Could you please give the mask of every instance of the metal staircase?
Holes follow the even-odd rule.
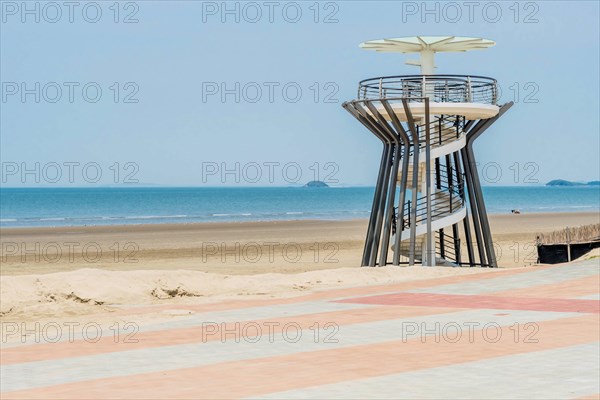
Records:
[[[436,229],[434,238],[436,265],[460,265],[460,239],[444,233],[444,228],[452,227],[462,220],[466,214],[465,203],[464,176],[452,163],[451,154],[456,151],[455,142],[460,141],[459,148],[463,148],[465,144],[463,129],[465,120],[459,116],[446,116],[442,115],[429,122],[430,135],[434,132],[433,139],[429,137],[430,149],[437,153],[429,173],[434,175],[430,182],[431,188],[429,196],[430,200],[430,225],[434,225]],[[410,142],[411,147],[408,152],[409,157],[407,175],[417,179],[408,179],[405,187],[412,192],[416,191],[417,195],[416,202],[405,200],[402,216],[402,223],[398,224],[399,213],[397,206],[392,215],[392,243],[396,241],[397,227],[401,227],[399,252],[402,257],[422,263],[425,258],[424,251],[426,247],[424,243],[427,225],[427,197],[423,186],[427,184],[425,162],[419,162],[416,173],[414,169],[414,149],[419,148],[418,160],[426,160],[426,126],[420,124],[415,127],[418,134],[418,143]],[[413,233],[415,237],[412,255],[410,248],[410,240]],[[403,169],[398,172],[398,183],[402,181]],[[390,248],[396,252],[394,243]],[[416,228],[411,230],[411,224]]]
[[[410,85],[402,85],[403,77],[379,78],[380,89],[375,96],[372,80],[364,81],[367,89],[359,89],[360,99],[344,103],[343,107],[381,140],[384,146],[362,260],[363,266],[414,264],[463,266],[497,266],[472,150],[472,142],[513,104],[511,102],[501,107],[495,105],[496,82],[492,79],[480,77],[476,80],[466,77],[451,76],[452,85],[447,85],[448,76],[409,76]],[[432,102],[430,97],[412,97],[416,93],[425,93],[432,88],[444,88],[443,92],[436,89],[434,99],[443,102]],[[387,78],[400,87],[393,91]],[[475,98],[486,103],[464,102]],[[461,245],[466,248],[466,255],[461,254]],[[416,90],[419,84],[427,90]],[[477,87],[468,86],[477,81]],[[401,97],[389,97],[391,93]]]

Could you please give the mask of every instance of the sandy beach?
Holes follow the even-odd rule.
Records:
[[[1,282],[3,320],[33,320],[73,315],[88,316],[111,312],[111,304],[146,304],[160,302],[209,302],[223,297],[256,296],[286,297],[318,289],[388,283],[432,277],[495,272],[489,269],[436,267],[432,269],[410,268],[358,268],[362,250],[366,220],[338,221],[292,221],[163,225],[147,225],[2,229]],[[500,269],[532,266],[536,263],[535,233],[599,222],[597,213],[556,213],[522,215],[493,215],[491,219]]]
[[[135,270],[167,270],[178,269],[227,274],[294,273],[325,269],[358,267],[363,249],[367,220],[334,221],[301,220],[291,221],[214,223],[37,228],[4,228],[0,230],[2,246],[0,276],[62,272],[85,268],[120,271]],[[535,234],[600,222],[600,215],[594,212],[584,213],[547,213],[512,215],[491,215],[490,219],[499,266],[505,268],[529,266],[536,263]]]

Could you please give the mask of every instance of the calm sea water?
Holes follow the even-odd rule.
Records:
[[[241,221],[319,219],[351,219],[368,217],[374,189],[369,187],[349,188],[58,188],[26,189],[8,188],[0,189],[0,227],[136,224],[149,223],[182,223],[220,221]],[[600,187],[485,187],[484,194],[489,213],[507,213],[516,208],[523,212],[600,211]]]

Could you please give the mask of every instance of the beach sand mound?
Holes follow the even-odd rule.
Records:
[[[0,316],[42,314],[47,315],[84,314],[120,305],[154,304],[168,301],[186,303],[213,300],[224,297],[255,296],[285,297],[318,289],[392,283],[404,281],[474,273],[487,273],[479,269],[436,267],[432,268],[410,267],[402,268],[390,267],[380,268],[344,268],[306,272],[297,274],[286,274],[272,273],[248,276],[230,275],[184,270],[160,270],[108,271],[97,269],[88,269],[39,275],[0,276]]]

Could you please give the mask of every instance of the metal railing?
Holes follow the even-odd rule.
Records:
[[[458,116],[442,115],[435,118],[430,122],[430,142],[432,147],[438,147],[452,142],[459,138],[464,129],[465,119]],[[420,150],[426,148],[426,124],[422,124],[416,126]],[[414,147],[410,150],[409,155],[414,155]]]
[[[436,192],[439,197],[432,201],[431,217],[432,221],[452,214],[453,213],[464,206],[464,200],[452,191],[448,192],[443,190]],[[416,223],[419,224],[426,222],[427,218],[426,197],[422,197],[418,198],[416,212]],[[410,228],[410,208],[415,206],[408,201],[405,206],[405,228]]]
[[[442,258],[457,264],[461,264],[460,239],[442,232],[438,230],[436,237],[436,255],[438,255]]]
[[[439,172],[438,192],[432,193],[432,201],[431,216],[432,220],[447,216],[453,213],[464,206],[465,196],[463,181],[464,181],[464,174],[462,174],[463,179],[459,182],[455,168],[449,168],[448,172],[444,166]],[[422,196],[417,199],[416,206],[416,225],[425,222],[427,217],[427,209],[426,196]],[[408,199],[404,205],[403,219],[402,224],[402,230],[410,229],[410,220],[411,212],[415,205]],[[393,226],[393,235],[396,231],[396,224],[398,211],[396,206],[392,214]]]
[[[457,265],[462,265],[461,258],[460,243],[460,239],[455,238],[451,235],[446,234],[436,230],[434,234],[436,252],[436,256],[444,259]],[[417,242],[415,245],[415,254],[420,255],[423,251],[423,246],[422,242]],[[409,251],[407,242],[402,242],[400,247],[402,252],[406,253]]]
[[[357,99],[404,98],[413,99],[420,102],[422,98],[427,97],[433,102],[456,102],[479,103],[496,105],[498,97],[497,81],[492,78],[480,76],[456,75],[406,75],[402,76],[390,76],[367,79],[359,82]]]

